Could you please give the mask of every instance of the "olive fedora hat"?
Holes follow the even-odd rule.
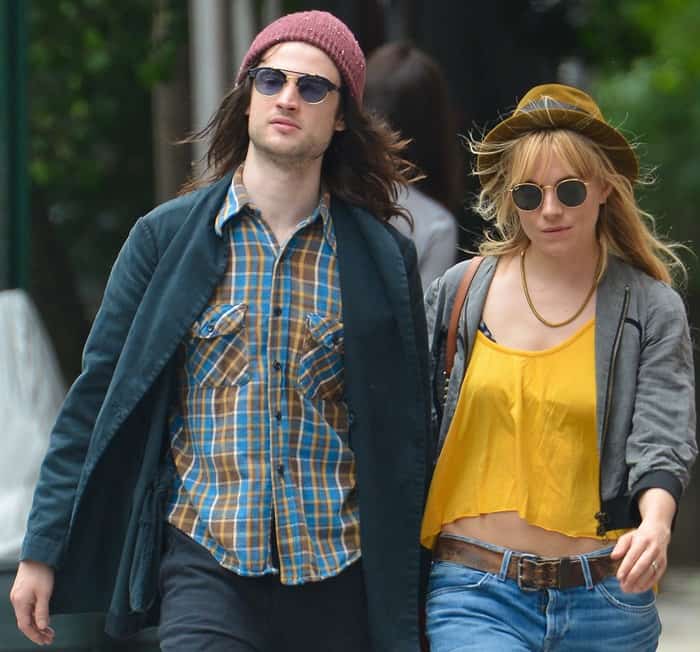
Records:
[[[528,132],[550,129],[566,129],[580,133],[602,147],[616,170],[633,182],[637,177],[639,172],[638,160],[630,144],[620,132],[608,124],[598,106],[590,96],[578,88],[560,84],[545,84],[534,87],[525,94],[509,117],[503,120],[487,133],[482,142],[487,145],[510,140]],[[487,170],[495,164],[500,154],[488,152],[488,147],[477,155],[477,172],[482,182],[491,176]]]

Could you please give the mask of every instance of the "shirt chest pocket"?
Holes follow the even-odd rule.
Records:
[[[249,366],[246,324],[247,304],[228,305],[222,304],[207,307],[191,328],[187,344],[187,354],[185,366],[189,384],[212,387],[225,386],[241,386],[249,381]]]
[[[342,400],[344,389],[344,354],[343,323],[336,319],[325,317],[315,313],[309,313],[306,318],[304,328],[304,333],[298,369],[298,385],[307,398],[335,401]]]

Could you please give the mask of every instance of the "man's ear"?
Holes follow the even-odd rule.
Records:
[[[344,116],[341,112],[339,114],[336,119],[334,127],[335,131],[343,131],[347,129]]]

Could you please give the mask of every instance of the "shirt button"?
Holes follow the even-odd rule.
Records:
[[[204,327],[203,331],[204,331],[205,334],[211,334],[214,330],[215,329],[213,324],[211,323],[207,323]]]
[[[273,314],[276,318],[277,317],[281,316],[282,312],[282,308],[278,306],[273,308]]]
[[[281,411],[277,411],[275,414],[275,417],[277,421],[281,421],[282,416]]]
[[[280,362],[276,360],[273,363],[273,368],[278,371],[281,370],[282,366]]]
[[[284,476],[285,469],[284,464],[280,463],[277,466],[277,472],[280,476]]]

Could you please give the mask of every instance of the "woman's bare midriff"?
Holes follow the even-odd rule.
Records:
[[[547,557],[561,557],[587,553],[611,545],[614,541],[583,537],[571,537],[528,524],[514,512],[501,512],[475,517],[461,518],[442,527],[442,532],[473,538],[484,542],[511,549]]]

